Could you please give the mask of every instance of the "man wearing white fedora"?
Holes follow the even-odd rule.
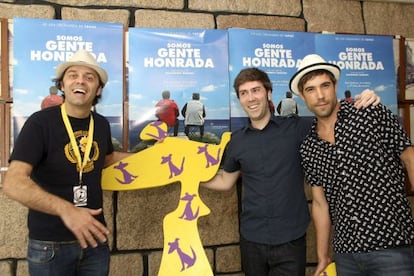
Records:
[[[109,263],[110,254],[107,242],[109,231],[106,226],[102,210],[103,200],[101,185],[101,173],[103,168],[127,156],[128,153],[115,152],[112,144],[109,123],[103,116],[90,110],[96,104],[108,79],[107,73],[97,62],[91,53],[81,50],[74,54],[70,60],[56,66],[56,85],[64,94],[64,103],[59,106],[50,107],[35,113],[29,117],[19,134],[10,158],[10,165],[3,183],[3,192],[11,198],[21,203],[29,208],[28,220],[29,240],[27,257],[30,275],[108,275]]]
[[[304,176],[300,162],[299,147],[310,129],[311,119],[295,115],[289,116],[276,116],[270,111],[269,102],[272,97],[272,83],[267,73],[258,68],[245,68],[238,73],[233,85],[234,89],[242,107],[249,118],[249,123],[241,129],[233,132],[231,140],[228,144],[223,162],[223,170],[210,181],[201,184],[205,187],[217,190],[227,190],[233,187],[241,177],[242,197],[242,205],[240,219],[240,244],[243,270],[246,276],[265,276],[278,275],[301,276],[305,275],[306,263],[306,234],[310,219],[307,201],[304,192]],[[378,98],[372,91],[367,91],[363,100],[358,102],[359,107],[377,102]]]
[[[345,100],[339,102],[337,98],[337,85],[340,74],[340,68],[326,61],[318,55],[313,54],[304,57],[295,75],[290,80],[290,89],[304,100],[308,108],[315,116],[311,131],[301,146],[302,163],[307,181],[312,186],[312,215],[316,229],[318,264],[314,276],[319,275],[331,260],[328,253],[331,230],[333,230],[333,242],[334,258],[338,275],[393,275],[405,276],[414,275],[414,222],[410,205],[406,195],[404,167],[407,171],[412,190],[414,187],[414,151],[409,138],[400,124],[397,117],[381,104],[358,110]]]

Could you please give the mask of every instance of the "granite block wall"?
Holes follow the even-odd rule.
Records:
[[[232,27],[309,32],[318,32],[325,31],[341,33],[399,35],[414,38],[414,4],[383,1],[331,0],[154,0],[104,0],[100,1],[86,0],[35,0],[31,1],[19,0],[0,1],[0,18],[10,18],[19,17],[110,22],[122,23],[126,27],[191,28],[225,29]],[[112,254],[110,275],[157,275],[162,253],[162,217],[174,208],[179,194],[179,182],[172,185],[146,190],[123,192],[104,192],[104,210],[111,232],[110,241]],[[240,202],[240,187],[235,187],[229,192],[215,192],[201,188],[200,195],[212,212],[210,216],[202,217],[199,221],[200,235],[215,275],[243,275],[241,267],[239,247],[238,218]],[[27,209],[5,197],[0,188],[0,275],[28,275],[27,264],[25,259],[27,238],[26,219]],[[311,275],[317,262],[315,250],[314,229],[311,223],[308,232],[307,275]],[[311,201],[309,188],[305,186],[309,202]],[[414,207],[414,198],[410,199]]]

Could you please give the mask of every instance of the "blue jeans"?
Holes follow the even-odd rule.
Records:
[[[302,236],[301,238],[284,244],[276,245],[259,244],[245,240],[243,237],[240,237],[240,242],[243,270],[246,276],[278,276],[282,275],[289,276],[305,276],[306,260],[306,237]]]
[[[105,276],[109,274],[109,269],[110,251],[107,243],[100,244],[95,248],[89,247],[85,249],[82,249],[77,241],[62,242],[44,241],[29,239],[27,257],[29,264],[29,272],[31,276],[65,276],[63,275],[72,276]]]
[[[336,253],[335,258],[337,273],[338,276],[360,276],[364,275],[375,276],[386,276],[390,275],[395,276],[414,276],[414,245],[409,246],[405,246],[381,250],[374,251],[366,253],[341,253],[343,254]]]

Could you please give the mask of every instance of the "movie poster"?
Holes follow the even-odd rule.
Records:
[[[286,96],[286,92],[289,91],[289,82],[291,77],[296,71],[300,60],[306,55],[315,52],[314,45],[314,34],[309,33],[264,30],[242,29],[235,28],[229,30],[229,51],[230,73],[230,81],[232,85],[238,73],[244,68],[253,67],[257,67],[265,71],[268,75],[273,85],[272,100],[275,106]],[[240,105],[235,91],[232,86],[230,98],[231,104],[231,126],[232,130],[236,130],[246,123],[246,115]],[[306,116],[310,115],[303,101],[297,96],[292,95],[298,105],[298,111],[300,116]]]
[[[3,42],[5,45],[7,42],[7,37],[3,32],[4,28],[3,27],[4,24],[7,25],[7,20],[1,19],[0,20],[0,104],[3,104],[4,99],[3,93],[5,94],[3,86],[5,85],[3,76],[5,73],[3,69],[6,66],[3,61],[6,59],[2,56],[3,50],[3,49],[6,45],[3,46]]]
[[[1,131],[0,136],[0,183],[3,175],[2,172],[6,169],[9,152],[10,138],[9,134],[10,134],[9,128],[10,124],[8,120],[9,116],[7,115],[9,111],[10,104],[6,102],[9,100],[8,85],[8,77],[7,50],[8,50],[7,43],[7,19],[0,19],[0,127]]]
[[[397,96],[397,79],[398,73],[395,68],[394,51],[394,38],[389,36],[354,35],[336,34],[315,34],[315,51],[320,55],[328,62],[338,65],[341,69],[341,74],[337,92],[338,98],[343,99],[346,90],[351,92],[352,97],[360,93],[365,89],[373,89],[381,98],[381,103],[385,105],[396,115],[398,115]]]
[[[406,38],[405,41],[405,99],[403,100],[414,100],[414,39],[412,38]]]
[[[123,94],[123,85],[124,81],[123,74],[124,63],[123,54],[124,32],[122,24],[104,23],[81,21],[75,21],[17,18],[13,22],[12,30],[13,36],[13,57],[11,61],[13,65],[13,85],[12,89],[13,101],[13,125],[15,138],[28,116],[40,109],[42,100],[50,94],[54,88],[55,67],[60,63],[66,61],[78,50],[85,49],[93,54],[101,66],[107,71],[109,80],[103,90],[102,97],[96,107],[96,111],[106,117],[110,121],[115,148],[122,140]],[[62,95],[59,90],[58,95]]]
[[[222,133],[229,130],[229,113],[228,46],[227,30],[181,29],[146,29],[130,28],[128,34],[128,87],[129,109],[129,146],[132,151],[138,151],[147,145],[140,140],[139,135],[142,128],[150,122],[158,120],[155,114],[157,110],[156,105],[162,98],[163,91],[169,91],[170,99],[177,105],[179,112],[177,133],[175,134],[172,126],[168,128],[168,135],[211,143],[219,143]],[[195,135],[185,134],[185,119],[181,112],[186,103],[193,99],[193,96],[198,96],[205,109],[204,132],[201,137],[201,130],[196,128],[190,131]]]

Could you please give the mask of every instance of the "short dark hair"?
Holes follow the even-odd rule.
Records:
[[[329,77],[333,84],[337,84],[335,83],[337,82],[335,76],[330,71],[323,69],[317,69],[319,70],[314,70],[309,72],[302,77],[299,81],[297,86],[300,93],[304,92],[303,91],[304,84],[308,81],[316,76],[322,75],[325,74]]]
[[[192,99],[195,100],[199,100],[200,98],[200,94],[198,93],[193,93],[192,95]]]
[[[236,92],[237,97],[239,98],[239,87],[243,84],[247,82],[254,81],[258,81],[262,83],[266,90],[267,91],[271,90],[270,91],[272,92],[272,83],[269,78],[267,73],[257,68],[246,68],[241,70],[235,79],[234,82],[233,86]]]
[[[162,93],[162,98],[165,99],[169,99],[170,97],[170,91],[168,90],[164,90]]]

